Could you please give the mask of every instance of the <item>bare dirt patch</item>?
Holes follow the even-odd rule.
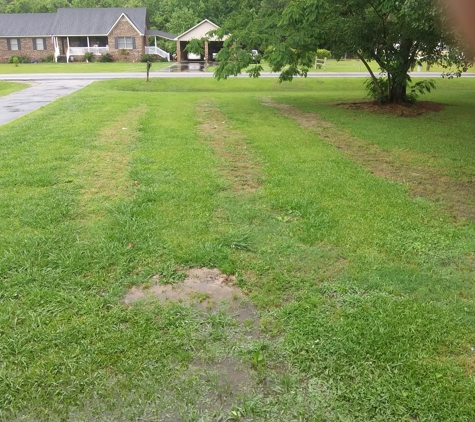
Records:
[[[254,192],[262,186],[261,181],[263,177],[261,170],[261,166],[251,148],[246,141],[245,137],[239,130],[233,129],[227,124],[225,115],[209,100],[205,100],[199,104],[197,111],[199,118],[202,122],[200,126],[201,138],[211,146],[215,154],[220,157],[223,163],[219,169],[226,177],[234,191]]]
[[[440,112],[445,108],[445,104],[427,101],[419,101],[411,105],[395,104],[388,104],[382,105],[374,101],[360,101],[358,102],[343,102],[333,103],[331,104],[337,107],[346,109],[361,110],[367,112],[379,114],[389,114],[404,117],[416,117],[429,112]]]
[[[181,282],[173,284],[155,284],[160,282],[160,275],[153,276],[150,280],[156,283],[149,287],[139,286],[135,286],[131,288],[124,298],[125,303],[130,304],[136,301],[148,298],[158,300],[163,303],[172,302],[178,302],[197,307],[202,310],[207,311],[213,311],[223,309],[232,315],[240,322],[245,322],[249,320],[252,322],[257,322],[257,310],[247,299],[236,285],[236,278],[232,275],[223,274],[219,269],[199,268],[195,268],[184,271],[185,279]]]
[[[411,157],[380,150],[378,146],[352,136],[349,132],[321,119],[318,114],[304,112],[291,105],[278,103],[271,99],[267,98],[262,101],[263,105],[275,107],[285,116],[295,121],[304,129],[314,131],[320,137],[330,142],[356,162],[361,164],[376,176],[391,179],[406,184],[412,197],[424,197],[442,205],[456,217],[461,218],[475,220],[475,184],[471,182],[465,182],[455,181],[443,174],[441,170],[420,165],[416,166],[409,161]],[[435,103],[430,103],[429,108]]]
[[[183,282],[174,284],[155,284],[148,288],[134,286],[124,298],[125,303],[131,303],[151,295],[162,301],[188,302],[206,304],[212,301],[217,302],[226,299],[230,300],[237,299],[243,295],[238,288],[234,287],[236,281],[234,276],[221,273],[218,269],[198,268],[185,270],[186,277]],[[152,277],[152,281],[159,281],[160,277],[157,275]]]

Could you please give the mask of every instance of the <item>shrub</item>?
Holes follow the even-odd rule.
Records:
[[[329,59],[331,58],[331,51],[324,49],[318,49],[317,52],[317,57],[318,59],[322,59],[326,58]]]
[[[86,61],[90,62],[94,61],[94,54],[91,52],[86,52],[84,55]]]
[[[104,62],[102,63],[109,62],[113,62],[113,59],[110,53],[103,53],[98,60],[100,62]]]
[[[54,56],[52,54],[48,54],[48,55],[41,59],[41,62],[46,63],[50,63],[54,61]]]
[[[14,55],[12,56],[11,56],[8,62],[11,63],[17,63],[15,64],[22,63],[30,63],[30,58],[26,56],[22,56]]]
[[[149,62],[147,61],[153,62],[157,61],[157,57],[155,55],[151,54],[143,54],[141,57],[140,61],[143,62]]]

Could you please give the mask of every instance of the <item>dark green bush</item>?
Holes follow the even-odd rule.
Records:
[[[48,55],[41,59],[41,62],[46,63],[50,63],[54,61],[54,56],[52,54],[48,54]]]
[[[103,53],[98,59],[99,62],[113,62],[113,59],[110,53]]]
[[[153,62],[157,61],[157,57],[153,54],[143,54],[141,57],[141,62],[149,62],[147,61]]]
[[[84,55],[85,60],[89,62],[95,61],[94,60],[94,54],[91,52],[86,52]]]

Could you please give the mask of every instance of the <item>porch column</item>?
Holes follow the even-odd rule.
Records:
[[[157,38],[155,35],[155,48],[157,48]]]
[[[87,36],[87,42],[88,52],[90,52],[90,45],[89,36]]]
[[[180,41],[177,41],[177,62],[181,62],[182,60],[182,54],[181,50]]]
[[[69,46],[70,48],[69,41],[69,37],[67,37],[67,50],[66,54],[67,58],[67,63],[69,63]]]
[[[57,46],[58,42],[57,41],[57,37],[52,36],[54,52],[54,60],[57,64]]]
[[[205,62],[207,63],[209,59],[209,45],[207,40],[205,40],[204,50]]]

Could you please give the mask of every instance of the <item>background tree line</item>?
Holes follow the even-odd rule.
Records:
[[[178,35],[206,18],[221,26],[232,13],[243,7],[253,7],[253,3],[259,3],[258,1],[238,0],[0,0],[0,13],[54,13],[59,8],[66,8],[70,7],[77,8],[114,7],[146,7],[148,14],[151,28],[157,29]]]

